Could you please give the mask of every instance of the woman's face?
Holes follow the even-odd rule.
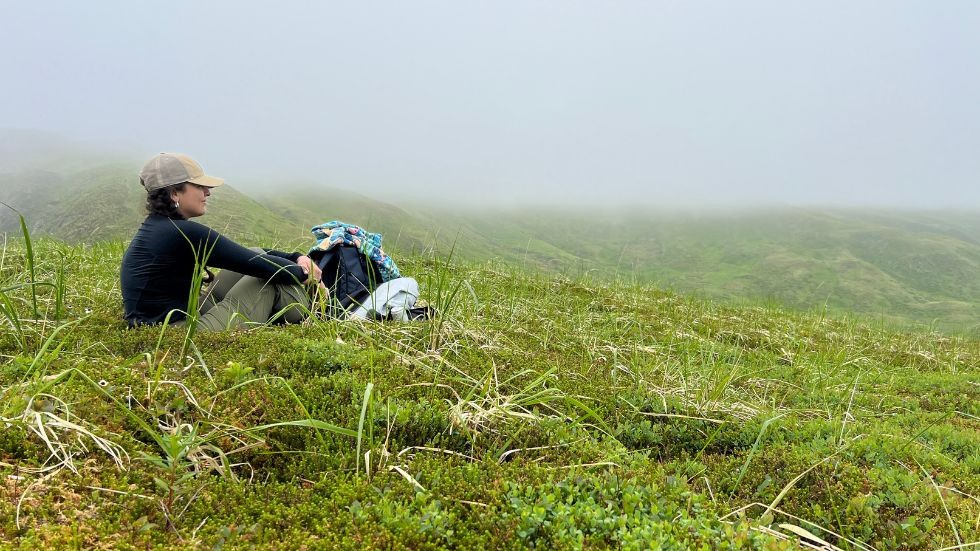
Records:
[[[207,212],[207,198],[211,195],[210,188],[191,183],[186,183],[182,191],[173,191],[172,197],[178,206],[177,209],[185,219],[201,216]]]

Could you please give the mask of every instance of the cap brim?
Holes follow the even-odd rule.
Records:
[[[224,181],[223,179],[205,175],[188,180],[188,182],[199,185],[207,187],[217,187],[223,185]]]

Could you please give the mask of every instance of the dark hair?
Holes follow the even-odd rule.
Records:
[[[176,191],[182,191],[187,183],[181,183],[155,190],[148,192],[146,200],[146,209],[149,214],[155,214],[167,217],[173,219],[181,219],[185,218],[179,213],[170,193]]]

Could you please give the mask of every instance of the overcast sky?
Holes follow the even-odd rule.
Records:
[[[179,2],[0,0],[0,127],[35,128],[147,158],[158,151],[185,151],[232,185],[300,179],[379,194],[496,204],[515,202],[669,204],[832,203],[980,207],[980,1],[919,1],[705,2],[611,1],[277,2]]]

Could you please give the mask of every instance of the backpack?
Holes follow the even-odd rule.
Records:
[[[367,260],[356,246],[345,244],[338,244],[325,251],[316,251],[311,254],[311,258],[322,271],[321,280],[330,291],[330,317],[344,317],[354,304],[362,304],[383,281],[380,271],[374,263]]]

